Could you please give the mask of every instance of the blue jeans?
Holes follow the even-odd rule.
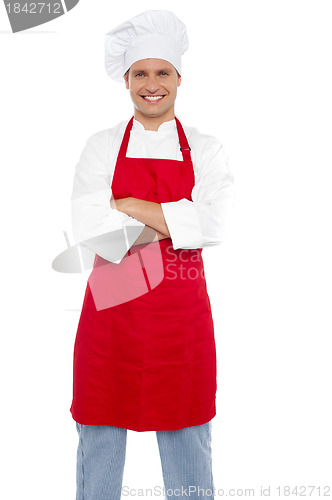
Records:
[[[212,463],[211,442],[212,420],[204,424],[171,431],[155,431],[157,439],[161,461],[166,500],[177,500],[182,498],[199,499],[214,499],[213,491],[214,487],[212,471]],[[123,474],[125,462],[127,435],[127,429],[113,426],[103,426],[83,425],[76,422],[76,426],[79,436],[79,442],[77,452],[77,464],[76,479],[77,487],[76,500],[121,500]]]

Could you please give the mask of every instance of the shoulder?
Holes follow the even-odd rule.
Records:
[[[124,132],[126,126],[129,120],[124,120],[112,127],[100,130],[92,134],[87,138],[87,142],[92,143],[98,143],[98,144],[102,143],[106,144],[110,141],[116,140],[117,138],[122,136]]]
[[[111,162],[111,158],[116,155],[120,147],[121,142],[128,120],[124,120],[112,127],[99,130],[87,137],[82,156],[91,162],[98,161],[109,169]]]
[[[187,126],[185,123],[181,122],[189,144],[192,150],[192,155],[196,169],[204,166],[204,165],[212,167],[212,165],[218,165],[222,164],[226,166],[228,162],[228,154],[224,149],[221,140],[212,135],[202,133],[195,127]]]
[[[195,149],[197,153],[206,152],[210,151],[211,155],[212,154],[219,150],[223,147],[221,141],[216,137],[212,135],[205,134],[200,131],[195,127],[189,126],[181,122],[191,148]]]

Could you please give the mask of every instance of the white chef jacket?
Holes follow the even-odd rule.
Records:
[[[118,154],[128,119],[111,128],[99,131],[88,138],[76,167],[71,198],[73,237],[79,243],[89,240],[89,248],[98,253],[98,245],[93,246],[91,238],[109,233],[106,248],[103,246],[102,257],[112,262],[120,263],[125,254],[144,229],[145,224],[110,206],[112,195],[111,185]],[[192,202],[184,198],[178,201],[160,203],[174,248],[192,249],[221,244],[223,240],[228,217],[235,201],[234,178],[228,168],[228,156],[219,140],[212,136],[202,134],[195,128],[182,125],[190,146],[195,178],[195,184],[191,193]],[[159,158],[183,161],[175,119],[162,123],[157,131],[146,130],[140,122],[134,118],[127,151],[127,157],[144,158]],[[127,242],[115,256],[111,251],[112,237],[114,231]],[[130,227],[131,243],[125,238]]]

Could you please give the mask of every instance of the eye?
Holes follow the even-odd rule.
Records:
[[[136,76],[143,76],[143,73],[137,73]]]
[[[160,73],[162,76],[167,75],[169,74],[166,72],[160,72]]]

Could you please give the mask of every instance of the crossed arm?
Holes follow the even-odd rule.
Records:
[[[138,220],[146,225],[142,232],[135,242],[134,245],[150,242],[154,240],[160,240],[171,237],[162,211],[161,204],[132,197],[128,197],[114,200],[113,198],[110,202],[111,207],[116,209]]]

